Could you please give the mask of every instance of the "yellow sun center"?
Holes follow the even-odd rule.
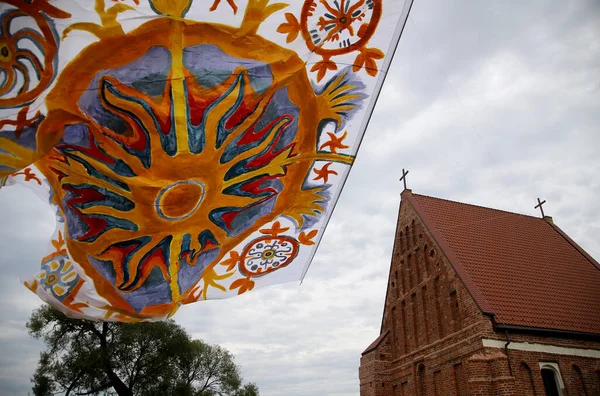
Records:
[[[169,220],[180,220],[192,215],[202,202],[204,198],[205,191],[204,186],[201,182],[191,180],[189,181],[181,181],[168,186],[159,193],[156,201],[158,214]]]

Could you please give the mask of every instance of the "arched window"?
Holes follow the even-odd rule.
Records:
[[[406,354],[409,352],[408,347],[408,334],[407,313],[406,302],[404,299],[401,303],[402,308],[401,313],[402,317],[401,315],[403,338],[403,353]]]
[[[422,288],[421,299],[422,307],[422,311],[424,326],[424,330],[423,330],[425,337],[425,344],[429,344],[430,340],[429,336],[430,324],[428,320],[428,298],[427,285],[423,285]]]
[[[402,289],[402,293],[406,293],[407,289],[406,287],[405,274],[405,267],[404,260],[401,260],[400,263],[400,273]]]
[[[409,253],[406,258],[406,277],[408,278],[408,282],[407,282],[409,290],[413,288],[414,284],[412,262],[412,254]]]
[[[413,328],[414,345],[415,349],[419,349],[419,335],[420,335],[418,331],[419,326],[418,325],[419,319],[417,309],[417,301],[416,292],[411,295],[412,318]]]
[[[573,375],[577,384],[577,390],[579,395],[587,396],[588,394],[585,384],[582,371],[581,370],[577,365],[572,365],[573,371]]]
[[[519,369],[519,382],[520,382],[519,386],[524,395],[536,395],[535,387],[532,373],[530,368],[525,362],[521,362]]]
[[[426,279],[431,275],[430,265],[429,260],[429,255],[428,246],[429,245],[425,244],[423,250],[423,257],[424,265],[425,265],[423,278]]]
[[[460,396],[464,396],[468,393],[466,389],[467,387],[464,370],[462,362],[458,362],[460,363],[455,364],[453,368],[454,372],[454,380],[456,395]]]
[[[400,248],[401,252],[403,253],[405,249],[404,240],[403,232],[401,230],[399,234]]]
[[[442,309],[440,299],[441,301],[440,294],[440,279],[438,275],[434,279],[434,293],[435,305],[437,321],[438,334],[438,338],[443,338],[444,334],[444,324],[442,316]]]
[[[399,354],[398,347],[399,345],[397,331],[396,306],[392,306],[392,322],[391,326],[392,346],[393,358],[397,357]]]
[[[417,379],[418,393],[417,391],[418,396],[426,396],[426,392],[425,373],[425,368],[424,364],[420,364],[417,369]]]
[[[456,290],[452,290],[449,295],[450,299],[451,309],[453,328],[454,332],[460,331],[461,327],[461,314]]]
[[[547,396],[563,396],[564,384],[560,372],[558,364],[549,362],[540,362],[541,374],[544,386],[545,391]]]

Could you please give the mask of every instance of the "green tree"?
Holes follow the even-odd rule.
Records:
[[[258,388],[253,384],[244,384],[238,366],[234,363],[233,356],[224,348],[206,344],[199,340],[192,340],[182,327],[171,321],[151,323],[114,323],[72,319],[46,305],[33,312],[27,325],[30,335],[45,342],[45,346],[32,379],[34,395],[47,396],[58,394],[73,395],[117,395],[122,396],[143,395],[222,396],[259,396]]]

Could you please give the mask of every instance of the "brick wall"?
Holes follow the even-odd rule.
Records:
[[[589,396],[600,395],[600,359],[534,352],[528,352],[511,350],[509,351],[511,363],[518,387],[521,391],[520,395],[530,396],[533,395],[545,395],[540,368],[540,362],[548,362],[557,364],[559,368],[561,378],[565,386],[564,396],[586,395]]]
[[[450,396],[469,395],[545,395],[538,361],[548,360],[559,364],[566,388],[565,395],[600,395],[600,365],[598,359],[573,358],[562,355],[547,356],[538,353],[510,351],[511,375],[507,357],[503,348],[484,348],[481,339],[505,340],[505,334],[495,332],[490,318],[482,313],[445,256],[424,226],[408,201],[403,199],[399,215],[388,281],[381,333],[390,332],[376,349],[362,356],[359,371],[360,396],[395,396],[418,395]],[[595,342],[511,333],[511,342],[551,343],[558,346],[600,349],[600,343]]]
[[[381,332],[391,331],[377,349],[363,356],[359,373],[361,385],[361,396],[394,396],[418,394],[420,390],[428,394],[451,395],[467,394],[468,390],[466,360],[482,347],[480,341],[483,334],[488,334],[492,331],[491,322],[479,309],[439,248],[410,205],[404,202],[401,206],[391,263]],[[377,367],[387,367],[384,372],[378,371]]]

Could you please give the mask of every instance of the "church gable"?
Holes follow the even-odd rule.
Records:
[[[485,319],[482,313],[449,262],[445,254],[412,205],[406,197],[410,190],[405,190],[401,203],[388,281],[385,305],[380,335],[390,331],[388,338],[392,346],[392,356],[396,358],[419,349],[460,330],[465,327]]]
[[[532,396],[541,392],[545,386],[542,369],[550,362],[560,369],[556,377],[564,380],[565,393],[589,394],[592,389],[600,389],[600,343],[596,338],[581,338],[581,333],[558,333],[550,328],[506,327],[507,311],[498,301],[518,308],[512,312],[522,316],[515,323],[520,324],[526,308],[537,307],[524,302],[534,288],[539,295],[553,289],[532,284],[531,279],[549,278],[549,268],[563,276],[578,293],[568,304],[555,301],[555,306],[567,307],[571,303],[572,312],[556,308],[554,315],[577,319],[570,326],[590,325],[595,332],[597,305],[583,304],[589,296],[599,297],[600,266],[548,219],[541,219],[414,194],[405,189],[402,198],[390,267],[380,335],[362,354],[359,370],[361,396],[454,395],[474,394],[490,396],[499,394]],[[520,287],[519,293],[489,293],[498,285],[503,285],[501,292],[514,282],[516,262],[522,267],[530,285]],[[540,254],[537,264],[528,253],[537,249]],[[556,257],[549,257],[544,251],[553,252],[564,263],[558,266]],[[574,284],[568,273],[576,274],[581,285]],[[536,242],[542,247],[532,247],[519,239]],[[538,319],[547,315],[529,315],[543,325]],[[491,248],[499,255],[483,254]],[[587,320],[581,318],[586,310],[590,311]],[[591,279],[598,283],[590,286]]]

